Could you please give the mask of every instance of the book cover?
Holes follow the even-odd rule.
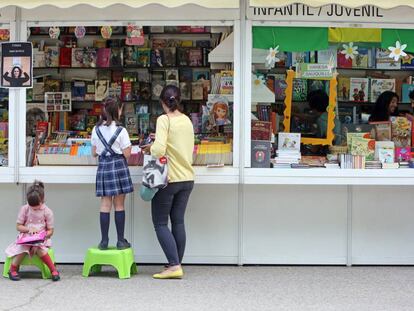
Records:
[[[270,141],[258,141],[252,140],[251,143],[251,167],[254,168],[270,168],[270,159],[271,145]]]
[[[294,79],[293,82],[293,93],[292,100],[302,102],[307,100],[307,93],[308,95],[307,86],[307,80],[303,79]]]
[[[203,48],[210,48],[211,46],[211,41],[209,40],[196,40],[195,45],[196,47]]]
[[[69,116],[69,125],[71,130],[78,131],[82,131],[86,130],[86,115],[83,113],[76,113]]]
[[[193,80],[193,76],[192,69],[190,68],[180,68],[179,71],[179,81],[182,82],[192,82]]]
[[[123,50],[123,61],[124,67],[133,67],[141,64],[138,64],[137,60],[139,57],[139,51],[140,49],[135,50],[134,46],[125,46]]]
[[[85,101],[95,101],[95,81],[86,81],[86,88]]]
[[[310,56],[309,52],[289,52],[288,55],[288,67],[293,66],[293,67],[297,67],[299,63],[309,63],[309,60]]]
[[[203,64],[203,60],[202,49],[198,48],[194,48],[196,49],[190,49],[189,52],[189,66],[202,66]]]
[[[358,49],[358,53],[354,58],[352,61],[352,68],[368,68],[369,66],[369,58],[370,50],[369,48],[359,47]]]
[[[210,78],[210,71],[208,70],[200,70],[194,69],[193,72],[193,76],[192,81],[195,82],[201,80],[209,80]]]
[[[395,150],[395,160],[396,162],[400,162],[404,161],[409,162],[411,159],[411,148],[409,147],[396,147]]]
[[[414,69],[414,54],[412,53],[406,53],[407,55],[402,57],[401,60],[401,69]]]
[[[203,83],[201,82],[192,82],[192,94],[191,96],[192,100],[202,100],[204,99],[203,88]]]
[[[121,91],[121,97],[123,101],[128,101],[132,100],[132,83],[134,82],[128,81],[124,81],[122,82]]]
[[[150,114],[148,113],[143,113],[138,115],[138,124],[139,132],[140,134],[144,134],[148,133],[150,125]]]
[[[157,80],[159,81],[153,81],[152,84],[152,94],[151,96],[152,100],[159,100],[162,90],[166,84],[166,82],[162,80]]]
[[[366,102],[368,101],[369,79],[367,78],[350,78],[350,95],[349,99],[350,101],[359,102]]]
[[[371,89],[370,100],[372,102],[376,102],[377,98],[385,91],[391,91],[395,92],[395,88],[396,84],[395,79],[381,79],[371,78],[371,84],[370,91]]]
[[[411,121],[410,121],[405,117],[390,117],[391,125],[391,139],[394,143],[395,147],[410,147],[411,145],[411,132],[412,130],[411,125]]]
[[[337,48],[333,46],[332,46],[328,48],[330,49],[325,50],[321,50],[317,51],[316,58],[317,56],[317,63],[322,64],[329,64],[332,58],[334,64],[336,65],[337,63]]]
[[[188,66],[189,64],[189,56],[190,50],[187,48],[177,48],[176,52],[177,54],[177,65],[180,66]]]
[[[367,139],[371,139],[371,136],[369,132],[347,132],[346,135],[346,140],[348,151],[349,152],[351,151],[352,141],[353,139],[357,137],[358,138],[362,138],[360,137]]]
[[[177,69],[169,69],[167,70],[166,71],[166,80],[172,80],[179,81],[179,74]]]
[[[317,80],[309,79],[308,82],[308,92],[316,91],[317,90],[321,90],[325,92],[327,94],[329,94],[329,81],[325,80]]]
[[[402,84],[402,98],[401,102],[404,103],[410,103],[411,101],[409,97],[410,92],[413,91],[414,91],[414,84]]]
[[[391,52],[387,49],[376,49],[376,68],[379,69],[401,69],[401,61],[394,61],[394,59],[389,57],[390,53]]]
[[[138,115],[136,114],[126,114],[125,117],[125,127],[129,135],[137,135],[138,133],[139,128],[138,123]]]
[[[278,150],[293,151],[300,152],[300,146],[301,134],[299,133],[291,133],[279,132],[278,135]]]
[[[337,55],[337,67],[340,68],[352,68],[352,59],[350,58],[346,59],[345,55],[341,53],[341,50],[338,50]]]
[[[48,46],[46,47],[45,48],[45,63],[46,67],[59,67],[59,48],[56,46]]]
[[[95,68],[97,65],[97,49],[88,47],[83,49],[83,61],[84,67],[88,67]]]
[[[287,83],[286,83],[285,79],[275,79],[275,99],[278,100],[284,100],[286,96],[285,92],[287,87]]]
[[[112,67],[122,67],[123,65],[123,48],[119,48],[113,47],[115,48],[111,48],[111,52],[110,65]]]
[[[72,48],[72,62],[71,60],[72,67],[77,67],[75,68],[82,67],[86,67],[86,65],[84,62],[84,49],[82,48]]]
[[[172,67],[176,66],[176,48],[174,47],[167,47],[163,49],[164,63],[166,67]]]
[[[343,107],[338,107],[338,117],[342,125],[347,124],[356,124],[357,122],[357,115],[356,108],[355,106],[351,107],[341,106]]]
[[[164,67],[163,49],[154,49],[152,50],[151,51],[151,67]]]
[[[59,62],[59,66],[62,67],[71,67],[72,54],[72,50],[71,48],[63,47],[61,49],[60,47]]]
[[[144,68],[150,67],[151,63],[151,49],[147,48],[138,48],[137,51],[137,65],[140,67],[146,67]],[[125,55],[124,57],[124,65],[125,63]]]
[[[98,121],[98,116],[92,115],[87,115],[86,118],[86,131],[89,133],[91,133],[93,128],[96,124]]]
[[[155,38],[151,40],[151,45],[152,49],[162,49],[166,47],[167,47],[167,39]]]
[[[387,163],[393,163],[394,161],[394,154],[395,149],[394,142],[390,141],[376,141],[375,152],[375,160],[379,160],[382,163],[386,162]]]
[[[251,123],[251,139],[254,140],[262,140],[269,141],[271,140],[272,130],[272,126],[271,122],[256,120],[252,120]]]
[[[109,67],[111,62],[111,49],[109,48],[99,48],[97,52],[97,63],[96,61],[97,67],[103,68],[106,67]]]
[[[183,100],[191,100],[191,95],[192,89],[191,82],[180,82],[180,86],[181,98]]]
[[[61,91],[62,81],[63,80],[47,78],[49,79],[45,79],[44,86],[44,91],[47,92],[59,92]]]
[[[108,97],[109,93],[109,87],[110,81],[108,80],[95,80],[95,101],[101,101]]]
[[[220,80],[220,94],[233,94],[233,71],[221,71],[220,74],[221,75]]]
[[[34,49],[33,52],[33,67],[36,68],[41,68],[46,67],[45,57],[45,53],[44,51],[40,51],[36,49]]]
[[[389,121],[384,121],[380,122],[370,122],[370,124],[374,126],[375,130],[375,136],[372,137],[374,137],[376,141],[391,141],[391,122]]]
[[[151,98],[151,83],[149,82],[139,82],[140,95],[140,99],[143,100],[150,100]]]
[[[354,137],[352,138],[351,147],[351,154],[354,155],[365,156],[366,161],[372,161],[374,160],[375,150],[375,140],[373,139],[368,139],[361,137]]]
[[[338,77],[337,91],[337,95],[338,101],[349,101],[350,97],[350,78],[348,77]]]

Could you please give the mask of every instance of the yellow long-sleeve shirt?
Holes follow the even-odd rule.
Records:
[[[188,181],[194,180],[194,170],[192,166],[194,143],[194,135],[193,126],[189,118],[185,114],[174,117],[169,117],[165,115],[158,117],[156,127],[156,135],[155,140],[150,150],[152,155],[156,157],[167,155],[168,159],[168,175],[170,183]]]

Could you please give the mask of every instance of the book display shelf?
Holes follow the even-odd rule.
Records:
[[[99,117],[103,99],[109,96],[119,98],[123,104],[122,122],[129,133],[133,146],[133,153],[129,162],[134,181],[140,181],[140,168],[143,158],[139,148],[139,143],[155,130],[157,117],[163,113],[159,98],[162,88],[167,85],[175,85],[181,89],[182,108],[192,121],[195,134],[194,164],[200,173],[201,183],[218,174],[223,177],[224,182],[235,182],[237,169],[233,168],[233,127],[234,121],[233,96],[234,74],[233,61],[213,65],[209,61],[209,54],[233,32],[232,26],[139,26],[140,35],[136,42],[129,42],[127,26],[85,27],[30,27],[28,40],[33,44],[34,87],[26,92],[26,167],[21,169],[23,180],[30,180],[35,176],[42,176],[55,182],[64,182],[73,177],[78,181],[88,183],[92,181],[96,170],[96,159],[91,156],[90,134]],[[59,180],[50,175],[51,167],[59,172]],[[211,171],[210,167],[223,169]]]
[[[410,44],[403,45],[411,30],[387,29],[379,28],[299,27],[254,25],[251,29],[251,76],[251,119],[249,161],[246,161],[246,182],[254,184],[291,184],[302,183],[303,178],[308,178],[309,183],[322,184],[383,184],[391,183],[411,184],[414,176],[414,162],[413,158],[414,136],[413,112],[409,95],[413,89],[414,50]],[[379,96],[386,91],[395,92],[398,108],[383,120],[368,122]],[[299,39],[312,32],[316,41]],[[393,50],[400,54],[402,47],[406,51],[400,56],[394,58]]]

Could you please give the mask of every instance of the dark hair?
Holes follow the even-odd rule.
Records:
[[[160,95],[160,99],[168,108],[171,112],[173,112],[178,109],[179,111],[180,109],[181,93],[179,88],[173,85],[166,85],[168,86],[164,87]]]
[[[18,78],[22,76],[23,71],[22,70],[19,66],[15,66],[12,68],[11,75],[13,78],[14,76],[14,70],[17,69],[19,70],[19,73]]]
[[[414,90],[411,90],[409,93],[409,98],[413,100],[414,100]]]
[[[102,110],[100,118],[98,122],[97,121],[97,126],[103,125],[105,121],[105,126],[110,126],[114,120],[117,126],[121,125],[120,121],[119,120],[119,109],[121,108],[121,104],[118,98],[111,97],[107,97],[103,102]]]
[[[329,104],[329,96],[322,90],[318,89],[310,92],[307,97],[308,102],[311,109],[315,109],[319,112],[326,112]]]
[[[26,196],[28,205],[31,206],[37,206],[41,204],[44,200],[44,185],[41,181],[35,180],[32,185],[28,188]]]
[[[395,92],[389,91],[384,91],[384,92],[380,94],[380,95],[376,101],[375,106],[371,115],[369,119],[369,121],[388,121],[390,116],[389,111],[389,107],[391,102],[395,97],[399,102],[399,97]],[[397,107],[393,114],[391,115],[398,115],[398,107]]]

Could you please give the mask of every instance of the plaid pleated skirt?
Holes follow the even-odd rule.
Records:
[[[133,192],[133,186],[128,167],[126,159],[123,155],[117,155],[105,156],[99,156],[99,161],[96,178],[96,197],[113,196]]]

